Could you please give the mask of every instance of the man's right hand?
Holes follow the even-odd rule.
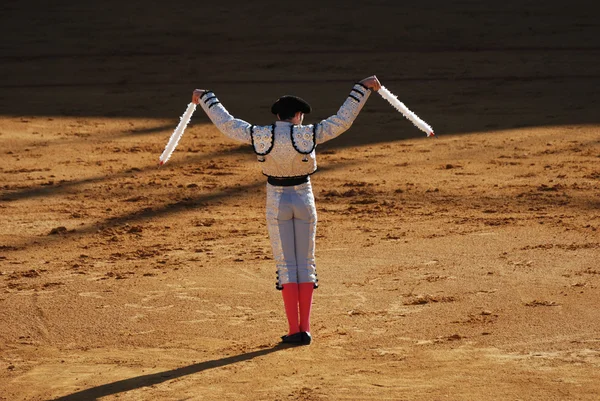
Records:
[[[192,98],[192,102],[195,104],[199,104],[200,102],[200,97],[207,91],[203,89],[195,89],[193,92]]]
[[[360,83],[370,89],[377,91],[381,88],[381,84],[375,75],[373,75],[362,80]]]

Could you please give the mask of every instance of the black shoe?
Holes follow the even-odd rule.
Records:
[[[302,344],[303,342],[303,332],[299,332],[294,334],[289,335],[285,335],[281,337],[282,341],[282,343],[291,344]]]
[[[312,337],[310,333],[308,332],[301,332],[302,336],[302,345],[310,345],[312,341]]]

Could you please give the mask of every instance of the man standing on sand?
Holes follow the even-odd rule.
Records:
[[[234,117],[225,109],[212,91],[201,89],[193,90],[192,102],[201,106],[218,129],[229,138],[252,145],[267,181],[266,217],[268,230],[277,269],[277,289],[282,290],[284,305],[289,327],[288,334],[282,337],[282,342],[297,345],[311,344],[310,319],[314,289],[318,287],[315,259],[315,247],[317,216],[314,197],[309,176],[317,170],[315,149],[317,145],[332,139],[349,129],[366,102],[372,90],[378,91],[382,86],[376,76],[370,76],[355,84],[347,98],[336,114],[316,124],[303,125],[304,115],[311,112],[311,106],[301,98],[287,95],[280,98],[272,105],[271,112],[279,118],[273,125],[256,126]]]

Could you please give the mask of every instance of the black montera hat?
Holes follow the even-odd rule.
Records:
[[[272,105],[271,112],[276,115],[281,114],[288,114],[295,113],[299,111],[303,113],[307,114],[311,112],[311,105],[301,98],[296,96],[286,95],[280,98]]]

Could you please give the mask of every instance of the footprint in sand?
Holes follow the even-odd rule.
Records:
[[[82,292],[77,295],[84,297],[96,298],[100,299],[105,298],[97,292]]]
[[[135,321],[146,317],[146,315],[144,314],[136,314],[134,315],[130,317],[129,316],[129,320]]]
[[[207,302],[209,301],[205,299],[198,296],[189,295],[188,293],[178,293],[174,296],[179,299],[198,301],[203,302]]]
[[[153,306],[147,306],[136,304],[126,304],[123,306],[131,308],[142,309],[150,311],[164,311],[173,308],[174,306],[173,304],[169,305],[161,306],[157,307]]]

